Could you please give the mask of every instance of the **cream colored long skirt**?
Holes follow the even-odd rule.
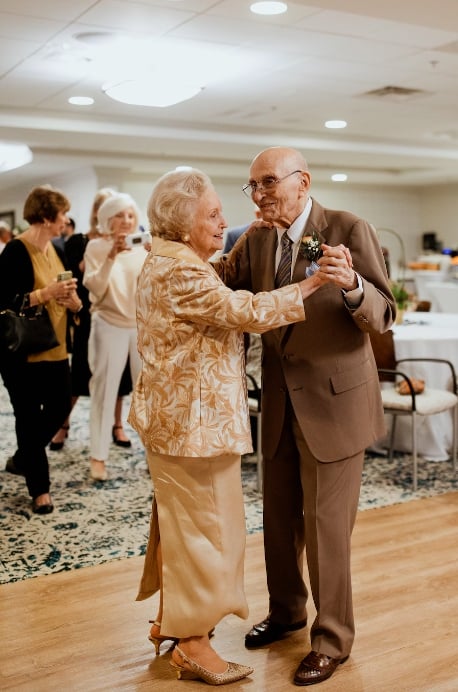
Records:
[[[206,458],[178,457],[146,453],[154,490],[154,495],[150,531],[142,579],[137,600],[148,598],[160,589],[159,570],[156,557],[159,540],[161,544],[162,558],[163,608],[161,633],[180,638],[204,635],[226,615],[231,613],[246,619],[249,613],[244,590],[245,517],[241,478],[241,457],[235,454]]]

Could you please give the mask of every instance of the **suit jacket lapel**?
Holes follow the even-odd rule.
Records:
[[[316,235],[321,243],[325,243],[327,242],[324,234],[327,224],[321,207],[314,201],[312,205],[312,209],[303,232],[302,237]],[[292,276],[292,282],[300,281],[305,278],[306,269],[311,263],[308,259],[304,257],[300,246]]]
[[[312,236],[314,232],[322,244],[327,242],[324,234],[327,228],[327,224],[323,208],[318,203],[313,200],[312,208],[310,214],[303,231],[301,238],[305,236]],[[292,274],[292,283],[298,282],[302,280],[306,277],[306,269],[311,263],[302,253],[301,247],[299,250]],[[287,336],[294,325],[292,324],[279,329],[280,337],[281,341],[285,341]]]
[[[256,260],[256,265],[253,274],[259,277],[261,284],[259,288],[256,288],[256,293],[258,290],[265,291],[272,291],[275,287],[275,258],[277,246],[277,234],[276,229],[266,228],[261,231],[266,234],[262,238],[262,243],[256,249],[251,261]],[[252,285],[256,285],[254,281]]]

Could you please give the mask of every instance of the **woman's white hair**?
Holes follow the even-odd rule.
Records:
[[[168,172],[159,179],[154,187],[148,203],[147,211],[151,234],[168,240],[182,242],[184,237],[188,235],[193,226],[199,200],[208,189],[213,189],[213,185],[209,177],[198,169],[193,168],[184,170]]]
[[[114,216],[128,208],[132,208],[136,218],[136,228],[139,224],[139,210],[135,201],[128,193],[116,193],[105,200],[98,209],[97,216],[99,232],[104,235],[108,235],[111,234],[110,222]]]

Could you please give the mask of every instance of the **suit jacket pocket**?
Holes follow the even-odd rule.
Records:
[[[349,369],[344,372],[340,372],[333,375],[330,379],[332,389],[335,394],[339,394],[358,387],[374,379],[375,374],[372,363],[368,360],[358,366]]]

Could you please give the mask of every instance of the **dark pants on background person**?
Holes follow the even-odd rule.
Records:
[[[30,363],[7,356],[1,358],[0,371],[14,411],[17,443],[17,450],[13,457],[14,465],[19,472],[24,475],[29,493],[33,499],[50,491],[49,468],[46,447],[55,433],[64,422],[71,410],[71,388],[69,363],[67,359],[60,361],[46,361]]]

